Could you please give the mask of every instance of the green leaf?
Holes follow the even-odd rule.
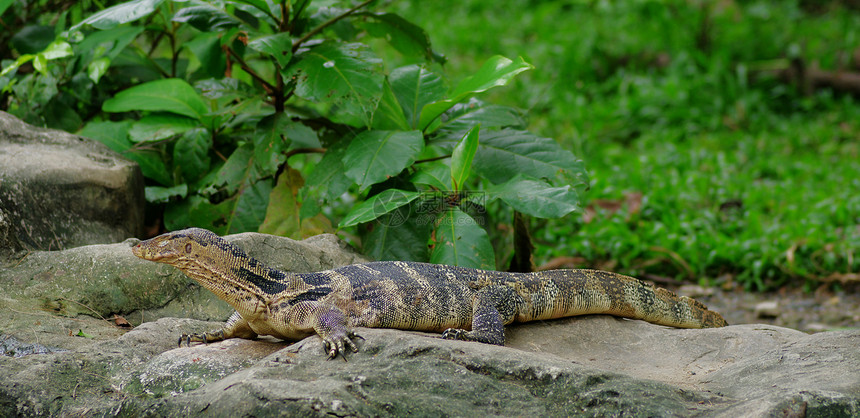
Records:
[[[299,60],[286,72],[297,78],[297,83],[295,92],[297,96],[311,101],[330,102],[340,99],[357,107],[362,118],[367,122],[371,121],[371,115],[382,92],[382,61],[373,55],[369,47],[361,43],[342,44],[326,42],[298,55]]]
[[[421,164],[421,168],[412,175],[409,179],[410,182],[417,184],[423,184],[431,186],[438,190],[448,190],[451,184],[451,169],[448,165],[440,163],[433,163],[431,164]]]
[[[153,81],[145,83],[129,88],[118,93],[112,98],[104,102],[102,109],[107,112],[124,112],[138,110],[160,111],[169,112],[191,117],[200,120],[208,113],[206,104],[197,92],[185,80],[173,78]]]
[[[285,126],[284,131],[286,137],[289,141],[290,148],[320,148],[321,146],[319,138],[316,131],[302,123],[295,122]]]
[[[94,57],[106,57],[112,60],[116,58],[145,28],[141,26],[120,26],[107,30],[95,31],[87,35],[81,42],[76,44],[74,49],[80,54],[84,54],[88,52],[92,52]]]
[[[494,251],[488,235],[484,229],[477,224],[475,220],[458,208],[453,207],[438,218],[435,230],[435,245],[431,253],[430,259],[431,263],[483,269],[495,269]]]
[[[278,168],[286,159],[284,152],[289,147],[290,141],[285,135],[287,126],[293,123],[288,116],[282,113],[278,113],[263,118],[257,125],[253,137],[255,162],[263,175],[267,175],[274,174]]]
[[[348,141],[342,140],[329,147],[320,161],[309,174],[306,179],[306,183],[301,193],[305,198],[309,198],[311,194],[323,200],[331,200],[343,194],[353,182],[344,174],[345,170],[343,159],[347,152]],[[306,217],[303,211],[302,218]]]
[[[205,32],[215,32],[235,27],[239,25],[239,21],[225,11],[217,8],[209,4],[197,4],[188,7],[182,8],[174,14],[172,21],[177,22],[188,23],[196,29]]]
[[[14,3],[14,0],[0,0],[0,16],[4,13],[6,9]]]
[[[393,92],[389,81],[385,79],[383,87],[383,93],[375,111],[373,117],[373,128],[380,130],[409,130],[410,126],[407,121],[401,106]]]
[[[133,121],[126,120],[121,122],[103,121],[92,121],[86,124],[77,134],[84,137],[94,139],[104,144],[114,151],[122,153],[128,150],[132,147],[132,143],[128,138],[128,131]]]
[[[418,131],[364,131],[355,137],[351,142],[343,159],[344,167],[348,167],[345,174],[363,189],[373,184],[381,182],[390,177],[398,175],[404,169],[413,163],[416,155],[422,150],[424,143],[422,134]]]
[[[217,186],[224,186],[227,193],[232,195],[237,192],[242,185],[246,183],[251,184],[257,181],[261,177],[255,168],[254,159],[254,149],[253,145],[249,143],[245,143],[233,151],[233,152],[218,172],[214,185]]]
[[[411,128],[417,129],[420,113],[423,107],[428,104],[443,99],[447,89],[441,77],[436,74],[416,65],[397,68],[392,71],[388,79],[391,85],[392,90],[400,105],[407,122]]]
[[[97,29],[103,30],[110,29],[118,25],[136,20],[148,15],[155,11],[164,0],[134,0],[128,2],[119,4],[104,10],[93,15],[69,29],[70,33],[80,30],[84,25],[89,25]]]
[[[75,336],[82,337],[90,339],[91,339],[95,338],[91,335],[84,333],[80,328],[78,332],[78,333],[75,334]]]
[[[449,99],[426,104],[421,112],[419,126],[424,131],[436,118],[456,104],[472,94],[483,92],[491,88],[505,85],[519,73],[534,68],[531,64],[527,63],[520,57],[513,61],[501,56],[494,56],[488,60],[476,74],[461,81],[449,94]]]
[[[213,32],[201,32],[191,40],[183,44],[199,62],[200,66],[194,72],[192,77],[196,79],[201,78],[220,78],[224,76],[226,68],[226,59],[225,54],[221,47],[220,34]],[[199,90],[199,82],[195,85]],[[231,78],[237,83],[239,81]]]
[[[285,32],[266,36],[254,39],[248,42],[248,47],[262,53],[272,56],[278,63],[281,68],[286,68],[292,56],[291,47],[292,49],[292,36]]]
[[[211,160],[208,154],[212,146],[212,138],[211,133],[206,129],[198,128],[187,131],[176,143],[173,150],[173,164],[180,172],[185,180],[189,182],[193,182],[199,179],[209,171]]]
[[[440,64],[444,64],[446,60],[443,56],[433,51],[427,34],[422,28],[393,13],[359,13],[358,15],[367,17],[369,20],[360,25],[372,36],[385,39],[397,50],[406,56],[422,56],[428,61],[434,61]]]
[[[451,108],[446,115],[447,119],[441,123],[438,132],[449,132],[454,136],[462,136],[462,133],[470,129],[475,125],[480,124],[484,130],[509,127],[520,129],[525,127],[526,123],[521,111],[512,107],[497,105],[486,105],[476,99],[472,99],[467,102],[458,104]]]
[[[420,192],[407,191],[396,189],[388,189],[380,193],[355,206],[344,218],[337,227],[344,228],[371,221],[378,218],[411,202],[420,196]]]
[[[510,180],[500,185],[491,185],[488,190],[492,198],[499,198],[518,211],[538,218],[559,218],[579,209],[579,198],[576,190],[567,185],[560,187],[553,187],[544,181],[528,178],[520,174]]]
[[[70,44],[62,40],[58,40],[53,42],[45,48],[46,49],[38,54],[45,57],[44,58],[48,60],[52,60],[66,57],[71,56],[74,54],[73,50]]]
[[[498,131],[490,131],[483,134],[472,166],[473,170],[494,184],[505,183],[519,173],[537,179],[548,179],[550,183],[557,186],[566,185],[578,186],[587,185],[588,177],[582,161],[577,159],[570,151],[564,149],[555,141],[549,138],[543,138],[526,131],[506,129]]]
[[[160,154],[154,152],[139,150],[133,150],[122,154],[127,158],[132,160],[138,163],[144,176],[157,182],[165,186],[173,186],[173,181]]]
[[[53,27],[45,25],[28,25],[19,29],[17,33],[9,40],[12,47],[20,54],[35,54],[47,48],[55,39],[55,33]]]
[[[401,207],[379,218],[373,223],[373,227],[362,239],[363,253],[375,260],[407,260],[423,262],[429,261],[428,243],[433,225],[433,217],[415,217],[412,208],[414,204],[401,206]]]
[[[87,75],[94,83],[98,83],[102,76],[105,74],[109,67],[111,62],[108,57],[101,57],[90,62],[87,67]]]
[[[251,182],[249,178],[242,186],[237,196],[232,199],[235,203],[233,209],[232,214],[228,221],[227,228],[227,234],[257,231],[265,218],[271,192],[273,188],[271,181],[263,180]]]
[[[462,190],[465,182],[468,179],[472,162],[478,147],[480,125],[477,125],[468,131],[454,149],[451,158],[451,175],[453,190],[456,191]]]
[[[165,187],[151,186],[145,187],[145,193],[146,201],[152,203],[166,203],[172,198],[176,197],[183,198],[187,197],[188,186],[184,183],[180,185],[172,187]]]
[[[164,217],[165,227],[170,230],[179,230],[194,226],[208,229],[220,235],[226,234],[226,221],[231,211],[230,200],[216,204],[212,204],[209,200],[197,195],[192,195],[188,199],[168,202],[165,208]]]
[[[200,125],[196,120],[185,117],[168,114],[154,114],[145,116],[133,124],[129,132],[130,139],[134,142],[148,142],[157,141],[181,134],[194,128]]]

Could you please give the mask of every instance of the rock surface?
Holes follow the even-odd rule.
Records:
[[[137,163],[129,161],[100,143],[61,131],[34,127],[5,112],[0,112],[0,247],[1,257],[25,248],[32,250],[55,250],[90,244],[117,242],[127,238],[140,235],[143,227],[143,178]]]
[[[0,330],[22,341],[68,350],[18,357],[0,356],[0,416],[16,415],[235,416],[369,416],[382,415],[463,416],[467,415],[536,416],[850,416],[860,414],[860,329],[809,334],[769,325],[737,325],[719,329],[681,330],[604,316],[589,316],[508,326],[506,347],[439,339],[438,335],[396,330],[360,329],[359,352],[348,356],[349,361],[326,361],[320,340],[314,336],[293,344],[266,338],[254,341],[234,339],[212,344],[176,348],[177,336],[183,332],[200,332],[220,325],[203,319],[223,320],[229,313],[228,307],[210,308],[206,293],[169,267],[136,259],[130,253],[131,240],[121,244],[90,246],[52,253],[37,252],[0,272]],[[270,265],[290,271],[311,271],[362,261],[329,235],[299,242],[258,234],[244,234],[227,237]],[[117,313],[136,325],[141,315],[145,322],[128,331],[105,319]]]

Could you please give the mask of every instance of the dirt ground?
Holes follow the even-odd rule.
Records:
[[[679,294],[693,297],[703,302],[711,309],[721,313],[730,324],[763,323],[796,329],[811,333],[839,329],[860,327],[860,285],[850,286],[841,291],[835,292],[823,287],[814,292],[806,292],[796,289],[784,289],[778,292],[762,293],[745,292],[741,290],[727,291],[717,288],[704,288],[693,285],[686,285],[671,290]]]

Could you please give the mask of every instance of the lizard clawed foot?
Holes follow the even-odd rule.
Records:
[[[347,347],[353,352],[358,352],[358,348],[352,340],[354,338],[359,338],[363,340],[365,339],[353,331],[347,331],[349,332],[331,335],[324,338],[323,337],[324,349],[328,354],[328,359],[330,360],[336,358],[339,354],[346,362],[347,360],[345,354]]]
[[[468,331],[462,329],[448,328],[442,334],[442,339],[470,341],[470,340]]]
[[[178,340],[178,346],[181,347],[184,340],[185,344],[190,347],[192,342],[201,342],[205,344],[212,342],[220,341],[224,339],[224,335],[223,330],[212,332],[187,334],[185,333],[181,334]]]

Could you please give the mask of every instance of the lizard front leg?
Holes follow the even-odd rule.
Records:
[[[250,327],[247,322],[238,312],[234,312],[228,319],[222,328],[217,330],[203,333],[185,334],[184,332],[179,338],[179,345],[180,347],[184,340],[189,347],[192,342],[202,342],[206,344],[231,338],[236,338],[255,339],[257,335]]]
[[[312,329],[323,339],[324,349],[328,354],[328,359],[333,359],[339,354],[346,360],[345,354],[347,347],[353,352],[357,352],[358,348],[352,340],[354,338],[363,338],[350,329],[350,325],[346,315],[339,307],[314,301],[300,302],[292,307],[288,320],[293,327],[300,329]]]

